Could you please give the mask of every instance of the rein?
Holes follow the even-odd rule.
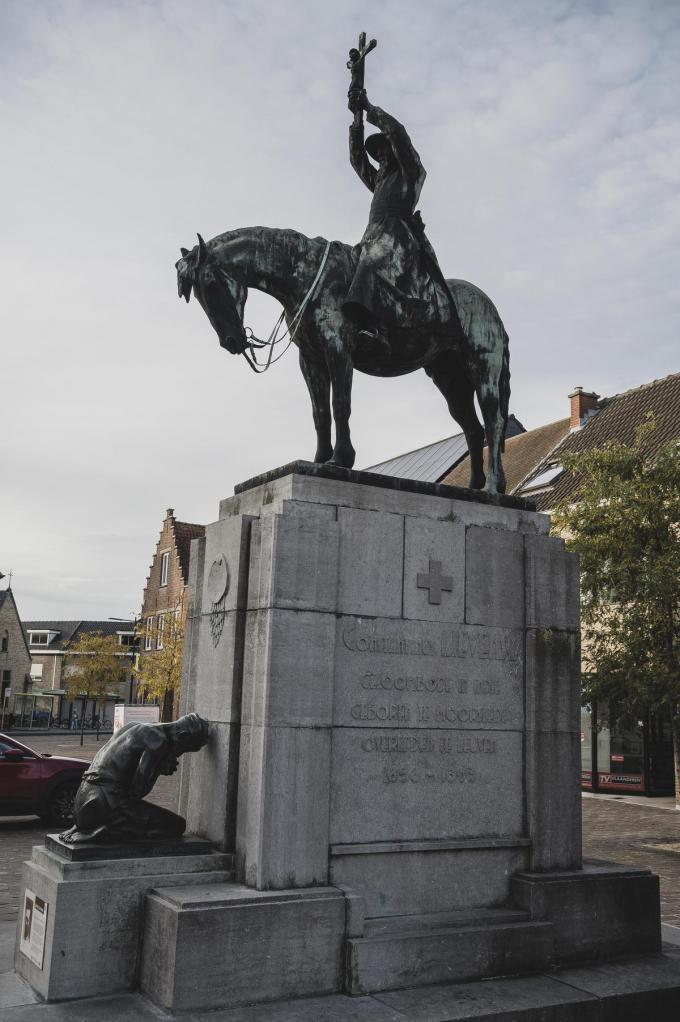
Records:
[[[265,372],[284,355],[293,342],[303,314],[313,295],[320,281],[328,258],[331,242],[327,241],[324,253],[319,268],[310,288],[307,292],[291,321],[281,336],[277,336],[285,316],[285,309],[280,315],[274,327],[266,341],[262,341],[255,337],[251,328],[245,328],[247,334],[249,330],[251,335],[247,338],[250,351],[250,357],[244,349],[242,353],[250,367],[255,373],[260,374]],[[266,363],[262,364],[257,362],[256,349],[263,349],[269,346],[269,352]],[[288,334],[288,342],[283,350],[273,359],[274,346],[285,340]]]

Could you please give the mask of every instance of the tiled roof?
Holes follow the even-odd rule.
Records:
[[[569,432],[569,417],[506,439],[505,448],[502,460],[507,482],[507,492],[512,493],[517,485],[531,472],[538,462],[543,460]],[[469,460],[466,456],[443,480],[446,485],[469,486]],[[488,449],[484,448],[485,471],[488,464]]]
[[[95,632],[100,632],[104,635],[115,635],[119,632],[134,631],[134,621],[92,621],[88,620],[64,621],[49,620],[47,621],[34,620],[30,621],[22,621],[22,627],[27,638],[30,631],[51,631],[59,633],[53,641],[47,645],[33,646],[32,648],[36,653],[63,649],[67,643],[80,637],[80,635]]]
[[[444,481],[444,477],[467,455],[467,445],[464,434],[460,433],[369,467],[365,471],[407,479],[434,483]],[[509,415],[506,436],[510,437],[524,432],[524,428],[514,415]],[[467,485],[467,481],[461,485]]]
[[[550,463],[559,461],[564,454],[599,448],[610,440],[632,445],[637,427],[652,413],[657,427],[647,440],[647,452],[653,454],[666,443],[680,437],[680,372],[600,401],[600,411],[586,422],[582,428],[569,433],[551,454],[542,458],[530,476],[535,477]],[[538,510],[550,510],[561,500],[576,494],[576,484],[573,476],[564,474],[545,490],[530,494],[535,498]],[[523,486],[518,487],[517,494],[524,493],[532,481],[529,477]]]
[[[205,534],[205,525],[181,522],[174,520],[174,529],[177,552],[179,558],[183,581],[186,586],[188,581],[190,546],[192,540],[201,537]]]

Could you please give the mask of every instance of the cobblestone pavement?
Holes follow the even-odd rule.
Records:
[[[585,858],[627,865],[650,868],[661,877],[661,911],[664,922],[680,926],[680,812],[661,807],[661,801],[639,799],[633,800],[592,796],[583,798],[583,849]],[[30,857],[32,845],[43,843],[44,835],[52,830],[35,817],[15,818],[0,818],[0,920],[15,920],[17,913],[18,893],[23,862]],[[55,755],[67,755],[91,760],[100,746],[94,737],[86,736],[84,746],[80,748],[78,736],[66,737],[60,735],[18,738],[38,751],[48,751]],[[178,793],[178,775],[160,778],[149,798],[158,804],[170,809],[176,809]],[[662,800],[665,806],[672,805],[668,800]]]
[[[586,858],[632,866],[649,868],[660,877],[662,921],[680,927],[680,812],[655,805],[655,800],[630,802],[626,799],[618,800],[593,796],[583,798],[583,853]]]
[[[24,861],[30,858],[32,846],[42,844],[46,834],[55,830],[54,826],[49,826],[37,817],[0,817],[0,920],[15,920],[17,915],[20,879]],[[98,750],[105,742],[104,738],[98,743],[94,736],[86,735],[82,748],[77,734],[70,737],[62,735],[50,736],[46,735],[40,736],[16,735],[17,739],[36,751],[84,759],[91,761]],[[148,800],[172,810],[176,810],[178,795],[178,774],[171,777],[160,777]]]

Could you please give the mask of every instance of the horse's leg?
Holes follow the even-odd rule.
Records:
[[[353,364],[348,345],[344,345],[340,340],[334,340],[328,347],[327,356],[332,388],[332,403],[335,426],[335,444],[330,462],[348,468],[352,468],[355,460],[355,451],[351,443],[349,421],[351,410],[351,396],[353,373]]]
[[[313,462],[322,463],[327,461],[331,458],[333,451],[331,437],[330,384],[330,376],[325,363],[308,360],[300,351],[299,360],[302,373],[308,388],[312,404],[313,417],[317,438],[317,447]]]
[[[484,432],[476,414],[474,403],[474,387],[454,353],[446,350],[438,356],[425,369],[446,400],[451,415],[460,426],[465,434],[470,460],[470,488],[483,489],[485,481],[483,459]]]
[[[504,439],[505,423],[501,412],[498,381],[487,366],[488,375],[479,385],[477,394],[484,421],[488,450],[488,471],[486,483],[486,491],[492,493],[506,493],[506,480],[501,459],[501,450]]]

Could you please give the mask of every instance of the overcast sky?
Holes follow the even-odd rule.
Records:
[[[530,428],[567,415],[567,393],[577,384],[606,396],[679,370],[680,6],[676,0],[508,0],[357,2],[246,0],[3,0],[0,4],[1,225],[0,310],[0,571],[14,570],[13,586],[23,618],[102,618],[136,613],[166,507],[183,520],[208,523],[236,482],[294,459],[312,457],[315,444],[309,401],[293,351],[262,379],[222,349],[200,306],[177,299],[174,264],[183,246],[237,227],[264,224],[356,243],[365,227],[370,197],[347,163],[346,54],[362,28],[379,43],[367,61],[366,85],[371,99],[405,122],[429,174],[419,204],[444,273],[475,282],[493,298],[511,337],[512,411]],[[438,393],[422,372],[394,381],[355,376],[352,427],[359,468],[457,432]],[[245,321],[262,336],[279,312],[275,301],[251,292]]]

